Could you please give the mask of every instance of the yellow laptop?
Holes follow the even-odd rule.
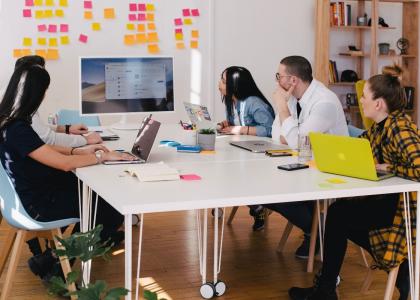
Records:
[[[320,171],[330,173],[347,176],[376,181],[394,176],[392,173],[388,173],[376,170],[371,148],[369,141],[365,139],[310,132],[309,136],[317,167]]]

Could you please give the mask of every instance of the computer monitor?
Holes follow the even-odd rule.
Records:
[[[140,124],[129,125],[125,122],[127,114],[138,113],[174,112],[173,57],[80,57],[80,106],[82,115],[93,115],[116,114],[122,115],[122,121],[113,127],[119,129],[138,129]]]

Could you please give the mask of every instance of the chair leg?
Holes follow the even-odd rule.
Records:
[[[373,271],[372,269],[368,269],[368,271],[366,275],[365,279],[362,285],[361,290],[360,289],[361,294],[366,294],[368,291],[372,283],[373,279]]]
[[[3,272],[8,256],[9,257],[16,234],[17,230],[4,222],[3,226],[7,226],[7,233],[4,241],[3,246],[0,251],[0,277]]]
[[[26,230],[18,230],[16,235],[15,242],[14,242],[11,256],[9,265],[7,271],[6,278],[1,293],[0,300],[4,300],[9,299],[9,295],[12,287],[14,277],[16,273],[17,265],[18,265],[21,253],[25,240]]]
[[[370,266],[366,257],[365,251],[361,246],[360,249],[362,257],[364,264],[367,267],[365,268],[370,268]]]
[[[312,273],[314,264],[316,245],[318,229],[318,212],[319,206],[315,205],[312,222],[311,235],[309,253],[308,261],[307,266],[307,271],[308,273]]]
[[[60,257],[60,262],[63,272],[65,278],[67,278],[68,273],[72,272],[71,267],[69,261],[67,257]],[[61,231],[62,230],[58,228],[50,231],[52,233],[54,237],[54,242],[57,250],[58,249],[63,249],[63,247],[59,241],[55,238],[56,236],[62,238],[63,236]],[[70,292],[76,291],[76,288],[74,283],[72,283],[68,288]],[[77,297],[72,295],[71,299],[77,299]]]
[[[276,251],[279,252],[283,252],[285,245],[290,234],[292,230],[294,225],[289,221],[288,222],[285,229],[284,230],[282,236],[280,240]]]
[[[238,209],[238,206],[234,206],[231,211],[230,215],[227,222],[228,225],[231,225],[232,222]]]
[[[393,293],[397,277],[399,268],[399,266],[390,271],[388,275],[388,278],[385,293],[384,300],[391,300],[392,298]]]

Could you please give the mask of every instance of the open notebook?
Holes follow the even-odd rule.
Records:
[[[163,163],[156,163],[152,164],[148,164],[138,165],[131,165],[125,169],[125,173],[126,172],[132,176],[138,178],[141,182],[164,181],[168,181],[179,180],[180,176],[178,170],[170,167]]]

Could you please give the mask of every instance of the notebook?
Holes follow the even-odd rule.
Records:
[[[275,150],[290,150],[289,146],[285,145],[282,145],[274,144],[270,142],[259,140],[251,140],[247,141],[244,141],[230,142],[231,145],[237,147],[256,153],[265,153],[266,151]]]
[[[132,161],[105,161],[102,163],[106,165],[123,164],[133,164],[146,163],[151,151],[154,142],[161,124],[161,123],[152,119],[152,114],[143,120],[131,151],[131,153],[125,152],[136,157],[136,159]]]
[[[318,133],[313,132],[309,134],[315,160],[318,169],[323,172],[376,181],[394,176],[393,174],[376,170],[371,148],[370,143],[367,139]]]
[[[180,176],[178,170],[170,167],[162,162],[160,163],[148,164],[129,167],[125,170],[127,173],[134,177],[137,177],[141,182],[164,181],[180,180]]]
[[[89,126],[88,129],[89,132],[97,132],[104,141],[118,140],[120,138],[116,133],[109,129],[99,126]]]

